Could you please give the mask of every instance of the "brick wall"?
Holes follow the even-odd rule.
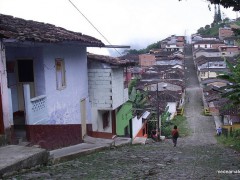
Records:
[[[151,66],[156,64],[156,60],[154,55],[150,54],[143,54],[139,55],[139,62],[140,66],[147,67]]]

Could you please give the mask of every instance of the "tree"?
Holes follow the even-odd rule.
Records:
[[[210,25],[206,25],[205,28],[205,29],[209,29],[210,27]]]
[[[212,4],[217,4],[221,5],[226,8],[233,8],[234,11],[240,11],[240,1],[238,0],[206,0]],[[181,1],[183,0],[178,0]]]
[[[197,30],[198,35],[199,34],[203,34],[205,30],[204,27],[201,27],[201,28]]]
[[[229,73],[224,73],[224,75],[221,75],[217,77],[221,79],[227,80],[231,83],[230,84],[224,87],[223,86],[224,92],[222,95],[222,97],[227,98],[231,101],[230,102],[229,106],[231,107],[235,106],[240,105],[240,58],[238,58],[237,65],[235,66],[233,66],[230,62],[226,60],[227,66],[229,67],[230,71]]]
[[[131,95],[133,87],[135,87],[137,83],[137,79],[133,79],[129,82],[128,87],[128,91],[129,97]]]
[[[230,20],[227,16],[224,20],[223,18],[223,22],[225,23],[229,23],[230,21]]]
[[[240,1],[238,0],[206,0],[208,1],[212,4],[217,4],[221,5],[226,8],[230,8],[232,7],[234,11],[239,11],[240,9]]]
[[[146,93],[142,93],[134,87],[133,86],[131,93],[129,97],[129,101],[133,103],[133,109],[137,110],[139,109],[143,109],[145,104],[146,104],[147,99],[146,98],[147,94],[146,96]]]

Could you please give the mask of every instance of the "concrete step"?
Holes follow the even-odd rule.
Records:
[[[11,174],[12,172],[16,172],[22,169],[26,169],[40,165],[47,164],[49,156],[49,152],[48,152],[44,149],[34,147],[30,147],[14,145],[9,145],[1,147],[0,148],[0,178],[4,177]]]
[[[125,145],[130,144],[132,143],[132,139],[127,137],[118,137],[114,138],[114,145],[117,146],[121,146]]]
[[[112,139],[110,139],[96,138],[85,135],[83,139],[85,143],[96,144],[105,144],[110,146],[114,145],[114,140]]]
[[[132,142],[132,144],[146,144],[147,137],[138,137],[134,138],[134,140]]]

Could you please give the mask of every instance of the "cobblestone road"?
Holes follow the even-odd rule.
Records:
[[[152,141],[145,145],[132,145],[111,149],[85,156],[75,160],[56,165],[41,168],[10,178],[13,179],[98,179],[158,179],[183,180],[207,179],[211,180],[216,179],[240,179],[240,154],[232,149],[226,148],[221,145],[217,144],[215,137],[215,128],[213,119],[209,116],[202,116],[202,110],[201,89],[199,86],[194,70],[191,56],[187,56],[186,63],[187,70],[186,74],[187,90],[187,100],[185,114],[192,132],[190,136],[183,138],[179,138],[177,147],[173,147],[171,140],[167,140],[160,142],[153,143]],[[230,170],[236,173],[228,174],[225,170]]]

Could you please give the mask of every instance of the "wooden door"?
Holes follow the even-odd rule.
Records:
[[[114,109],[112,112],[112,134],[115,135],[116,135],[116,113]]]

